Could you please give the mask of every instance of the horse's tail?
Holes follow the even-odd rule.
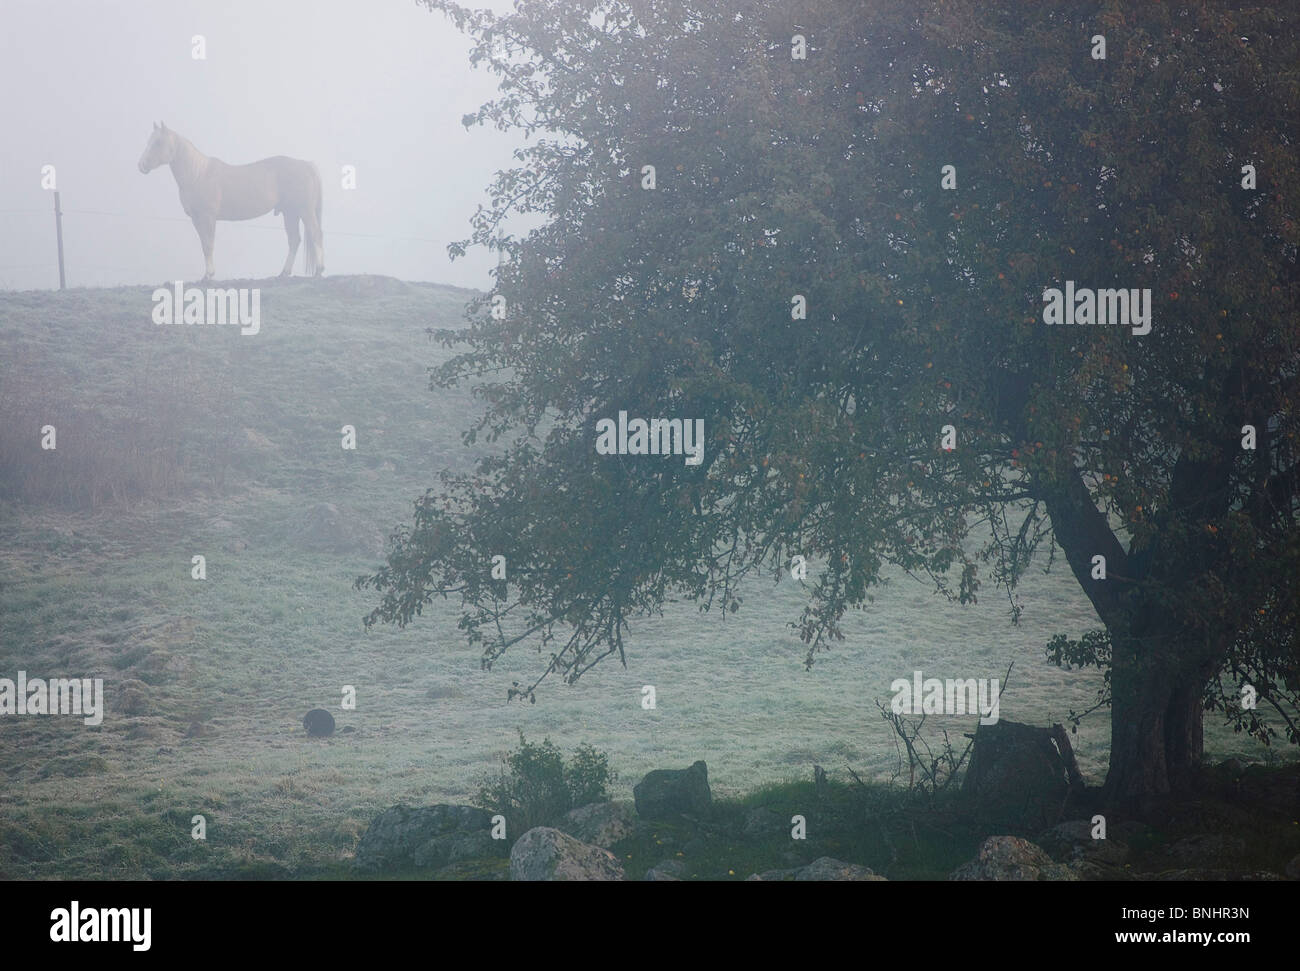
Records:
[[[305,266],[308,275],[313,276],[322,274],[324,269],[323,252],[322,207],[322,183],[319,171],[315,164],[311,164],[311,173],[308,204],[308,211],[304,215],[304,225],[306,241]]]

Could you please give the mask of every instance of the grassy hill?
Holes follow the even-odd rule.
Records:
[[[534,705],[506,704],[506,687],[539,671],[539,657],[526,649],[486,673],[455,627],[455,604],[437,604],[408,630],[364,631],[360,619],[373,603],[351,583],[381,561],[383,540],[444,468],[463,468],[471,456],[458,439],[475,405],[467,389],[429,391],[426,371],[451,353],[427,341],[426,328],[458,325],[469,292],[368,276],[262,282],[261,333],[244,337],[233,327],[156,326],[148,287],[0,294],[0,677],[103,677],[108,709],[98,728],[67,717],[5,717],[0,731],[0,878],[298,876],[341,872],[370,819],[387,805],[470,801],[480,778],[518,738],[548,735],[567,752],[585,740],[609,752],[624,796],[646,770],[707,760],[715,791],[726,795],[811,772],[811,762],[884,780],[898,768],[894,741],[873,706],[896,676],[998,677],[1016,661],[1001,717],[1045,724],[1093,702],[1098,676],[1060,671],[1043,662],[1042,646],[1050,636],[1096,626],[1089,606],[1067,573],[1035,574],[1022,590],[1026,618],[1014,628],[996,595],[973,608],[949,608],[921,586],[895,582],[845,624],[849,639],[806,674],[799,641],[787,627],[801,604],[798,584],[761,585],[729,622],[684,603],[633,626],[628,670],[606,663],[572,687],[551,684]],[[1102,716],[1081,728],[1076,745],[1082,767],[1096,782],[1104,774],[1108,725]],[[317,742],[304,736],[301,715],[317,706],[332,710],[343,732]],[[1212,754],[1263,758],[1250,742],[1216,729],[1206,743]],[[356,687],[357,709],[339,709],[343,685]],[[207,841],[189,836],[195,814],[207,817]],[[658,709],[641,709],[644,684],[656,685]],[[357,450],[340,448],[342,426],[356,427]],[[57,429],[57,449],[39,447],[45,425]],[[195,555],[206,557],[206,580],[190,578]],[[971,731],[971,720],[938,719],[939,727]]]

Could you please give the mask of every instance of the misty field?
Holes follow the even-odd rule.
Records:
[[[102,725],[91,729],[72,717],[11,717],[0,722],[0,878],[115,878],[315,874],[342,870],[373,815],[390,805],[472,801],[479,781],[519,739],[549,737],[567,752],[584,741],[608,752],[623,797],[647,770],[707,761],[715,795],[738,794],[824,766],[833,778],[893,779],[900,765],[892,733],[875,708],[897,677],[999,678],[1014,661],[1001,718],[1047,725],[1094,703],[1100,675],[1048,665],[1042,647],[1054,633],[1076,636],[1096,625],[1092,609],[1062,563],[1032,572],[1019,591],[1024,617],[1013,627],[1005,593],[986,585],[977,606],[951,606],[915,580],[897,576],[844,624],[847,638],[805,672],[803,646],[789,627],[803,604],[799,582],[755,578],[734,616],[683,603],[632,626],[627,669],[607,660],[573,686],[545,681],[534,705],[506,700],[513,681],[530,683],[546,661],[521,647],[487,673],[456,628],[457,604],[438,602],[409,628],[364,630],[360,619],[376,602],[352,582],[381,564],[384,538],[443,468],[465,469],[472,454],[459,441],[475,406],[467,389],[430,392],[426,371],[452,353],[428,341],[425,327],[458,326],[468,292],[371,277],[263,283],[261,334],[243,337],[232,327],[155,326],[148,288],[6,293],[0,302],[0,677],[103,677],[108,701]],[[1086,720],[1073,740],[1083,773],[1095,785],[1105,776],[1109,725],[1104,711]],[[1208,720],[1206,755],[1261,760],[1272,753]],[[300,719],[312,707],[329,708],[343,731],[321,742],[306,738]],[[931,719],[925,729],[933,740],[944,727],[963,746],[974,718]],[[56,425],[59,449],[41,451],[38,430]],[[207,817],[207,842],[189,838],[194,814]],[[190,579],[192,555],[206,556],[207,580]],[[340,709],[341,686],[356,686],[357,709]],[[345,423],[358,431],[355,452],[339,447]],[[641,708],[643,685],[655,686],[657,708]]]

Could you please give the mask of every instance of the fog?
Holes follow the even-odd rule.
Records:
[[[494,77],[468,65],[469,40],[444,17],[408,0],[222,0],[134,0],[119,4],[4,0],[0,53],[0,289],[35,289],[59,286],[53,192],[41,186],[43,166],[53,166],[61,201],[68,287],[148,284],[201,277],[204,259],[195,230],[182,210],[174,180],[165,165],[145,176],[136,168],[155,121],[163,121],[206,154],[236,165],[279,154],[314,161],[322,174],[325,265],[328,274],[371,273],[471,287],[488,286],[493,255],[477,250],[452,264],[445,246],[469,235],[469,221],[494,171],[509,165],[519,136],[461,124],[461,118],[493,95]],[[270,214],[249,221],[217,223],[215,250],[217,279],[262,278],[278,273],[287,251],[282,219]],[[356,166],[356,189],[342,189],[343,165]],[[509,0],[474,0],[473,7],[509,10]],[[196,34],[202,36],[206,59],[194,58]],[[294,273],[304,272],[301,250]]]

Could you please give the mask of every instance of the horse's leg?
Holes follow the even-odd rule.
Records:
[[[215,232],[215,217],[203,213],[192,215],[192,221],[198,233],[204,254],[206,273],[202,280],[211,280],[214,276],[213,252]]]
[[[279,276],[283,278],[291,275],[294,264],[301,240],[299,226],[300,217],[296,211],[284,210],[283,215],[285,229],[288,239],[289,252],[283,268]]]
[[[313,276],[321,276],[323,272],[323,245],[321,225],[318,212],[309,205],[303,212],[303,221],[308,249],[306,259],[306,271]]]

